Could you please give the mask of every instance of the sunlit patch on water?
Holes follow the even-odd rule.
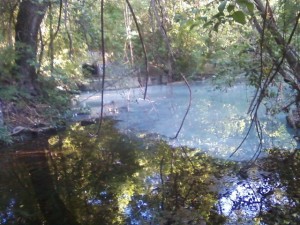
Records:
[[[118,131],[113,121],[105,119],[100,137],[90,137],[96,126],[86,127],[76,123],[63,133],[53,137],[7,150],[0,157],[1,172],[0,177],[0,224],[8,224],[34,224],[59,224],[62,219],[69,215],[74,215],[68,219],[74,222],[74,218],[81,224],[98,225],[100,220],[102,224],[138,225],[143,224],[178,224],[182,225],[223,224],[252,224],[259,225],[287,224],[296,225],[300,224],[300,195],[299,188],[300,160],[296,153],[292,155],[278,151],[277,156],[272,150],[267,160],[260,159],[245,170],[245,163],[214,158],[198,149],[171,146],[167,141],[161,140],[159,135],[143,133],[128,136]],[[49,210],[54,212],[54,218],[47,214]],[[64,225],[76,224],[78,223],[65,223]],[[53,219],[57,222],[49,223]]]
[[[132,208],[131,206],[126,207],[124,211],[124,213],[127,218],[130,218],[130,224],[135,225],[140,225],[142,221],[136,218],[142,218],[142,220],[145,224],[146,220],[150,224],[153,219],[153,213],[149,207],[149,204],[140,199],[136,201],[136,208]],[[139,216],[136,216],[132,217],[132,215],[136,215],[139,214]]]
[[[272,209],[278,206],[285,208],[285,206],[292,207],[296,206],[295,202],[287,197],[286,188],[280,181],[278,174],[267,173],[263,171],[258,171],[252,168],[248,171],[249,177],[245,178],[231,177],[232,178],[227,177],[223,178],[225,186],[229,186],[220,191],[217,207],[220,214],[225,216],[228,218],[226,224],[257,224],[260,220],[259,218],[263,215],[267,215],[272,216]],[[262,225],[266,223],[258,223]]]
[[[6,210],[0,211],[0,224],[7,224],[11,221],[15,219],[14,212],[14,208],[16,203],[15,199],[11,198],[13,199],[10,199],[8,204],[6,208],[4,209]]]
[[[178,146],[186,146],[201,149],[214,157],[223,158],[228,158],[235,149],[242,142],[250,127],[251,122],[250,117],[247,113],[252,98],[254,94],[254,89],[243,83],[238,83],[231,87],[226,91],[216,90],[209,81],[190,83],[192,94],[192,102],[190,110],[183,125],[180,133],[175,142],[172,140],[179,128],[188,105],[189,99],[189,93],[187,87],[182,83],[160,86],[152,86],[148,88],[148,93],[147,98],[143,101],[143,91],[137,87],[129,90],[129,96],[124,90],[110,91],[105,94],[104,99],[104,109],[107,114],[114,117],[118,121],[117,126],[122,132],[127,133],[133,132],[138,133],[153,133],[158,134],[171,144]],[[285,115],[278,115],[274,117],[266,114],[266,107],[262,104],[258,112],[261,127],[263,131],[263,136],[262,140],[263,148],[269,148],[278,147],[284,149],[294,149],[298,144],[293,139],[286,125]],[[240,151],[235,154],[232,159],[242,161],[251,159],[255,153],[260,143],[254,126],[247,136],[247,141],[241,146]],[[99,93],[81,95],[80,100],[84,106],[89,107],[93,116],[99,117],[101,97]]]

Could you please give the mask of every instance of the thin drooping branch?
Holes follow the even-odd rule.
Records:
[[[292,73],[288,73],[281,67],[280,66],[279,72],[284,79],[286,81],[293,86],[293,88],[297,89],[297,91],[300,91],[300,87],[298,83],[297,81],[296,83],[296,79],[292,79],[294,78],[290,75]],[[274,65],[277,66],[279,62],[278,63],[278,59],[275,55],[274,51],[273,51],[271,46],[268,43],[264,43],[264,46],[267,52],[271,58],[273,62]],[[260,33],[264,32],[263,31],[263,29],[260,25],[256,17],[254,16],[253,15],[252,21],[255,29]]]
[[[72,59],[73,49],[73,43],[72,39],[68,26],[67,22],[68,20],[68,0],[65,0],[64,15],[64,24],[66,31],[69,42],[69,55],[70,59]]]
[[[299,19],[300,19],[300,13],[298,13],[293,29],[285,46],[284,47],[281,59],[280,60],[276,65],[273,65],[273,66],[265,81],[263,86],[262,87],[259,95],[254,106],[253,105],[252,112],[257,111],[265,95],[267,89],[271,83],[272,83],[276,76],[279,72],[286,58],[288,50],[288,47],[290,44],[297,28]],[[273,74],[271,75],[272,72],[274,67],[275,67]],[[261,77],[264,75],[262,74],[259,76]]]
[[[286,44],[285,39],[279,30],[273,15],[273,11],[268,3],[265,7],[261,0],[254,0],[256,4],[255,3],[256,7],[261,14],[262,16],[267,18],[266,28],[270,31],[273,36],[275,41],[276,41],[277,45],[282,46],[284,47],[285,55],[287,61],[297,78],[300,79],[300,64],[298,60],[299,58],[299,54],[288,44]],[[297,23],[299,19],[299,15],[295,17],[296,23]]]
[[[251,118],[251,120],[250,125],[246,134],[241,142],[238,146],[231,154],[229,157],[230,158],[240,149],[248,137],[254,124],[257,129],[258,118],[257,115],[259,106],[261,102],[263,97],[262,93],[264,92],[264,84],[262,87],[263,71],[263,65],[264,67],[263,58],[263,46],[265,38],[266,18],[267,13],[265,12],[262,16],[263,21],[263,25],[262,29],[260,33],[261,34],[260,43],[260,69],[259,84],[257,88],[252,101],[249,107],[248,114],[250,114]],[[261,147],[262,139],[258,139],[260,140],[260,142],[259,146]],[[261,134],[259,132],[258,135],[260,138]],[[267,0],[266,5],[267,6],[268,5],[268,0]],[[265,11],[268,8],[266,7],[265,7]],[[259,147],[257,151],[260,151]]]
[[[53,75],[54,67],[54,43],[53,26],[53,13],[52,4],[53,3],[49,2],[49,12],[50,28],[50,37],[49,48],[50,62],[50,66],[51,76]]]
[[[41,70],[42,61],[43,61],[44,52],[44,48],[46,44],[47,43],[44,43],[42,32],[41,28],[39,28],[39,36],[40,44],[39,57],[38,62],[39,66],[37,70],[37,74],[40,74]]]
[[[161,207],[162,210],[164,210],[165,196],[165,187],[163,175],[163,165],[165,160],[163,156],[160,161],[160,177],[162,192]]]
[[[55,39],[60,29],[61,24],[62,10],[63,6],[63,2],[62,1],[64,0],[60,0],[60,6],[58,7],[60,7],[59,11],[59,15],[57,27],[55,33],[54,31],[53,39]]]
[[[144,96],[144,100],[146,99],[147,93],[148,84],[149,74],[148,59],[145,46],[142,35],[140,29],[139,25],[138,24],[137,19],[134,12],[132,7],[129,1],[130,0],[126,0],[128,6],[130,10],[138,32],[140,41],[141,41],[144,57],[144,61],[146,69],[146,78],[145,87]]]
[[[248,112],[251,116],[251,122],[250,126],[246,135],[240,144],[230,156],[231,157],[238,151],[247,138],[252,128],[253,124],[255,124],[256,129],[260,142],[257,150],[253,157],[250,161],[255,161],[261,152],[263,136],[262,135],[262,128],[260,123],[257,117],[259,107],[260,107],[261,103],[265,96],[267,89],[273,81],[278,73],[285,74],[281,72],[283,70],[282,66],[286,58],[289,64],[288,56],[290,51],[290,45],[293,38],[297,29],[300,17],[300,13],[296,16],[295,23],[292,30],[291,34],[290,34],[287,42],[283,44],[283,52],[281,58],[279,62],[272,57],[272,52],[268,46],[265,46],[273,60],[273,65],[269,72],[266,76],[264,83],[263,80],[263,47],[265,44],[265,39],[264,37],[265,29],[270,29],[267,22],[267,14],[266,10],[271,11],[270,5],[268,0],[266,2],[266,6],[264,7],[260,5],[259,9],[263,9],[266,11],[262,13],[263,21],[263,27],[261,28],[258,23],[255,17],[253,21],[256,28],[261,35],[260,57],[261,61],[261,69],[259,82],[260,84],[256,91],[255,95],[251,104]],[[270,20],[273,22],[276,20],[272,19]],[[293,87],[298,90],[299,87]],[[297,78],[297,73],[295,75]]]
[[[51,2],[49,0],[49,11],[50,29],[50,35],[49,48],[50,62],[50,66],[51,76],[54,70],[54,50],[55,52],[54,45],[54,41],[60,29],[61,24],[62,10],[63,6],[62,4],[62,0],[60,0],[60,6],[58,22],[55,32],[53,32],[53,7]],[[42,39],[41,30],[41,28],[39,32],[40,32],[41,46],[41,53],[43,53],[44,47],[46,45],[47,41],[46,41],[43,43]],[[43,54],[40,54],[39,62],[41,65]],[[38,72],[40,72],[40,69],[38,69]]]
[[[99,123],[97,134],[98,135],[101,129],[102,124],[103,120],[104,102],[104,98],[105,80],[106,71],[105,60],[105,48],[104,31],[104,0],[101,0],[101,42],[102,64],[102,79],[101,96],[101,107]],[[100,77],[100,72],[99,75]],[[99,72],[99,69],[98,70]]]
[[[186,118],[188,114],[191,107],[192,99],[192,94],[190,86],[187,80],[183,74],[181,74],[182,77],[185,83],[188,88],[189,92],[189,101],[187,109],[184,116],[182,120],[179,128],[175,136],[172,138],[170,139],[176,139],[178,136],[182,128]]]

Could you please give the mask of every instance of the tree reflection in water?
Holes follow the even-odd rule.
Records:
[[[105,121],[100,137],[91,136],[96,127],[83,127],[78,124],[73,125],[65,132],[47,139],[42,139],[37,142],[18,147],[2,153],[0,160],[2,170],[0,174],[0,224],[141,224],[273,224],[287,221],[291,224],[299,224],[299,159],[296,153],[292,159],[272,153],[270,158],[259,161],[247,171],[242,178],[238,172],[243,164],[214,159],[191,149],[169,147],[167,143],[146,135],[129,135],[120,134],[114,127],[114,123],[110,121]],[[279,162],[283,158],[290,161]]]

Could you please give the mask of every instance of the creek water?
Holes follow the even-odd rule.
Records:
[[[148,88],[147,99],[143,99],[144,90],[139,88],[135,88],[124,90],[105,92],[104,100],[105,108],[105,115],[109,115],[118,120],[118,128],[125,132],[132,132],[138,134],[157,134],[175,146],[186,146],[199,149],[215,157],[227,159],[241,143],[250,129],[251,120],[247,112],[255,92],[253,88],[248,86],[244,83],[238,83],[224,90],[216,89],[214,85],[209,81],[203,81],[190,84],[192,98],[191,107],[177,139],[172,139],[176,134],[180,126],[189,103],[189,91],[186,85],[182,83],[177,83],[166,86],[152,86]],[[296,141],[293,138],[293,130],[286,125],[285,114],[279,114],[272,116],[266,114],[266,107],[262,104],[259,110],[259,116],[261,127],[263,133],[262,142],[262,148],[294,149],[297,145]],[[233,160],[250,160],[256,152],[260,143],[255,126],[253,126],[246,140],[239,150],[230,158]],[[99,117],[101,98],[101,93],[88,93],[80,96],[79,101],[91,110],[92,117]]]
[[[224,91],[217,90],[207,82],[191,84],[192,96],[192,106],[177,140],[171,139],[177,132],[189,101],[189,90],[182,84],[149,87],[147,100],[142,99],[142,89],[132,89],[106,92],[104,98],[106,118],[103,123],[99,136],[95,135],[98,125],[83,126],[79,123],[74,123],[65,131],[49,137],[40,137],[36,140],[15,146],[2,148],[0,152],[0,224],[45,224],[56,225],[99,224],[103,225],[118,224],[138,225],[143,224],[159,225],[180,224],[300,224],[300,218],[300,158],[298,152],[294,150],[296,144],[291,137],[283,115],[279,115],[275,119],[265,115],[263,106],[260,113],[264,135],[263,144],[266,149],[255,163],[247,164],[256,152],[258,143],[255,131],[251,132],[246,144],[228,161],[229,156],[243,138],[249,127],[250,121],[246,111],[254,91],[243,84],[238,84]],[[80,116],[89,119],[99,115],[100,95],[96,93],[86,93],[79,97],[80,106],[90,111],[90,115]]]

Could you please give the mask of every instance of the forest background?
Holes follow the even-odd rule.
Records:
[[[298,114],[298,108],[300,97],[300,62],[299,58],[300,46],[299,28],[300,8],[298,0],[208,0],[204,1],[182,0],[178,1],[152,0],[147,1],[85,0],[1,0],[0,5],[0,87],[0,140],[7,143],[11,142],[11,133],[17,126],[34,127],[43,124],[58,126],[66,121],[71,104],[72,95],[82,88],[87,78],[81,69],[83,64],[97,65],[99,78],[105,81],[102,76],[105,71],[109,74],[125,77],[128,83],[132,82],[130,77],[137,77],[140,85],[146,86],[145,77],[158,70],[165,74],[168,82],[183,80],[198,80],[212,76],[217,86],[232,85],[238,79],[244,79],[258,89],[249,109],[252,118],[256,122],[257,110],[263,102],[272,114],[284,111]],[[287,101],[276,101],[282,93],[289,96]]]

